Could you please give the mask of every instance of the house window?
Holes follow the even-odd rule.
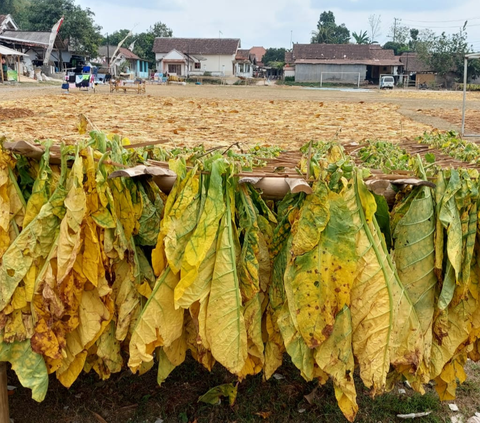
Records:
[[[201,64],[200,62],[196,62],[194,65],[194,69],[201,69]]]
[[[168,67],[168,73],[172,74],[181,75],[181,65],[177,65],[169,64]]]

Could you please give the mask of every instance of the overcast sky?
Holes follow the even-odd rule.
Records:
[[[312,0],[244,0],[235,2],[211,0],[76,0],[83,7],[89,7],[95,14],[95,21],[103,27],[102,33],[112,32],[118,29],[128,28],[140,33],[156,22],[161,21],[171,28],[175,37],[209,37],[240,38],[243,49],[255,46],[290,48],[290,42],[309,43],[312,30],[315,29],[320,13],[325,10],[333,10],[337,24],[344,23],[351,32],[369,29],[368,18],[371,14],[381,15],[381,34],[377,39],[381,44],[389,40],[389,31],[395,17],[402,20],[401,24],[420,29],[429,28],[438,33],[444,31],[448,33],[457,32],[468,18],[467,30],[469,41],[476,51],[480,51],[480,13],[479,0]]]

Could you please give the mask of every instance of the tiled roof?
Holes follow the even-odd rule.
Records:
[[[294,62],[293,56],[293,52],[285,52],[285,63],[290,64]]]
[[[402,65],[392,50],[386,50],[377,45],[339,44],[294,44],[293,51],[293,59],[295,63],[310,63],[351,64],[384,65],[382,66],[397,66]]]
[[[242,49],[238,49],[236,53],[235,60],[246,61],[250,60],[251,55],[250,50]]]
[[[417,53],[404,53],[398,58],[404,66],[404,72],[429,72],[433,70],[419,57]]]
[[[175,49],[185,54],[212,55],[231,55],[236,54],[237,50],[240,46],[240,39],[214,38],[183,38],[161,37],[155,39],[153,50],[154,53],[167,53]]]
[[[108,46],[100,46],[98,50],[99,55],[102,56],[107,56],[107,52],[111,57],[117,48],[117,46],[115,45],[109,45],[107,51],[107,47]],[[122,54],[126,59],[141,60],[143,60],[127,48],[123,47],[120,47],[119,52],[119,54]]]
[[[250,49],[250,54],[254,54],[257,62],[261,62],[264,55],[265,55],[266,51],[266,50],[264,47],[260,46],[255,46]]]

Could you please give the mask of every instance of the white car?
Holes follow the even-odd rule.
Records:
[[[394,87],[394,80],[393,76],[382,76],[380,82],[380,89],[393,89]]]

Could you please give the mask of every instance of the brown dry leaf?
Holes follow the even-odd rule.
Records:
[[[188,147],[204,144],[207,149],[221,144],[239,142],[247,149],[256,145],[268,143],[275,144],[290,150],[295,149],[310,141],[338,139],[347,142],[381,138],[386,141],[397,141],[403,138],[413,138],[433,128],[404,117],[398,111],[399,106],[385,103],[347,103],[339,101],[324,101],[249,99],[245,100],[229,99],[204,100],[197,98],[164,98],[159,101],[159,96],[115,95],[99,92],[95,94],[95,102],[91,102],[91,97],[73,91],[69,96],[43,94],[36,96],[34,113],[26,114],[19,119],[9,119],[2,121],[1,133],[10,141],[24,140],[29,141],[51,139],[72,144],[84,137],[77,132],[78,116],[88,110],[90,116],[95,116],[95,124],[108,133],[119,133],[135,142],[142,142],[170,138],[181,133],[182,143]],[[2,112],[14,109],[29,110],[32,103],[30,97],[12,101],[2,101]],[[166,147],[179,146],[173,139]]]
[[[272,414],[272,412],[270,411],[266,412],[258,412],[254,413],[254,414],[259,416],[263,418],[264,419],[268,419]]]
[[[95,418],[99,423],[108,423],[104,418],[97,413],[93,411],[89,410]]]

